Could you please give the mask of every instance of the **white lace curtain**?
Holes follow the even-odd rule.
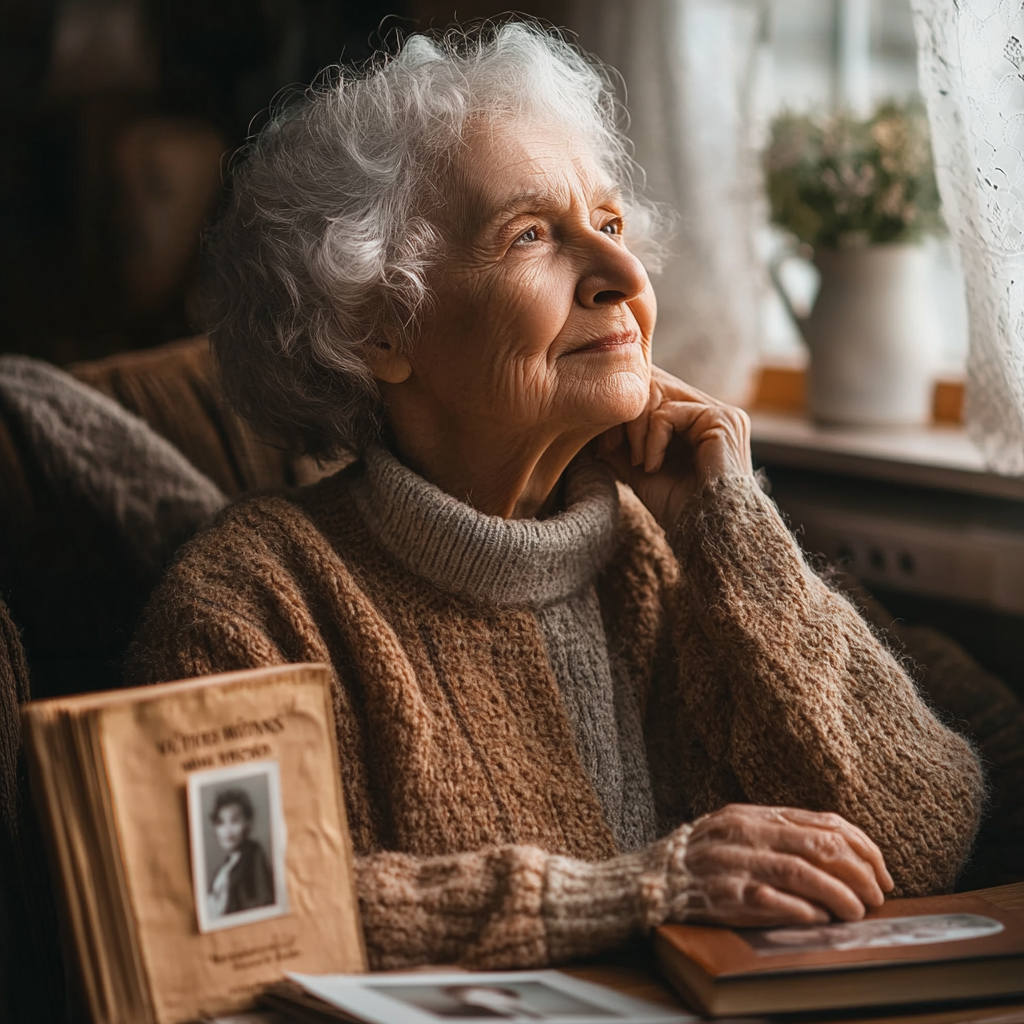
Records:
[[[1024,5],[1018,0],[912,0],[919,53],[919,77],[929,112],[938,179],[945,217],[959,249],[966,282],[970,338],[966,412],[968,428],[992,469],[1005,474],[1024,474]]]
[[[618,70],[624,78],[631,120],[629,132],[638,162],[646,170],[650,195],[676,209],[681,223],[673,245],[674,256],[655,283],[660,308],[653,356],[659,364],[712,394],[731,400],[744,398],[758,354],[761,300],[766,286],[763,268],[755,252],[753,239],[763,198],[750,118],[751,81],[757,44],[759,7],[741,0],[570,0],[567,20],[582,44]]]

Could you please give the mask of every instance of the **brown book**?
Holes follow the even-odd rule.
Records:
[[[262,990],[291,971],[358,972],[367,969],[353,881],[352,854],[345,815],[327,670],[321,665],[291,665],[28,704],[23,713],[34,794],[44,812],[55,875],[59,877],[67,921],[79,963],[83,988],[95,1024],[174,1024],[251,1007]]]
[[[690,925],[665,925],[656,930],[655,950],[662,973],[694,1008],[709,1016],[757,1014],[950,1001],[1024,994],[1024,914],[1002,909],[976,895],[963,895],[891,900],[860,922],[767,929],[743,929]]]

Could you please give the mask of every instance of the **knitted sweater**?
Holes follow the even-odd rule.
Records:
[[[619,513],[618,490],[613,476],[605,464],[579,459],[565,473],[566,512],[547,520],[505,520],[480,514],[431,485],[403,465],[386,449],[374,446],[366,455],[367,472],[352,488],[356,503],[371,534],[399,564],[447,593],[496,607],[529,607],[534,611],[569,723],[576,751],[601,803],[604,816],[620,849],[637,850],[655,837],[656,823],[637,692],[622,663],[610,659],[596,584],[614,549]]]
[[[967,743],[937,723],[900,667],[845,599],[828,589],[807,566],[773,505],[751,478],[731,478],[705,489],[667,538],[629,488],[614,485],[596,464],[567,475],[566,511],[545,521],[506,521],[478,514],[377,452],[367,459],[311,487],[243,499],[185,547],[152,599],[129,657],[127,679],[133,685],[282,662],[323,661],[332,666],[338,737],[366,943],[374,968],[452,961],[491,968],[539,965],[597,952],[665,919],[682,919],[693,895],[684,862],[689,820],[732,801],[836,810],[878,842],[901,895],[947,889],[969,853],[983,796],[979,765]],[[650,830],[665,838],[644,844]]]

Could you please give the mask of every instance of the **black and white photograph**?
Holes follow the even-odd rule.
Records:
[[[193,868],[193,881],[199,931],[208,932],[242,925],[282,915],[288,911],[285,877],[285,829],[280,790],[280,774],[277,762],[270,761],[196,773],[189,777],[188,802]]]
[[[401,990],[378,988],[399,1001],[423,1010],[442,1020],[478,1020],[543,1021],[583,1015],[601,1019],[622,1019],[614,1012],[539,982],[492,984],[471,982],[452,985],[424,984],[405,986]]]
[[[450,972],[442,974],[340,975],[315,976],[292,974],[288,977],[303,987],[307,992],[357,1018],[375,1024],[402,1020],[403,1024],[434,1024],[443,1020],[489,1024],[498,1021],[540,1021],[567,1024],[630,1022],[634,1024],[685,1024],[698,1018],[574,978],[557,970],[482,973]]]
[[[848,950],[932,944],[991,936],[1003,930],[1003,924],[991,918],[975,914],[953,913],[867,920],[806,927],[790,927],[744,931],[742,938],[761,956],[829,950],[843,951]]]

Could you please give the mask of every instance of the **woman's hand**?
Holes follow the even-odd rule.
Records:
[[[734,804],[696,820],[687,845],[685,864],[690,877],[686,920],[735,926],[769,926],[828,922],[831,916],[843,920],[860,920],[868,907],[881,906],[894,884],[878,847],[864,832],[838,815],[789,808]]]
[[[707,483],[724,476],[752,474],[749,419],[743,411],[720,402],[658,368],[652,367],[650,402],[638,419],[607,431],[599,441],[598,454],[612,465],[620,479],[629,484],[662,526],[667,529],[676,522],[689,500]]]

